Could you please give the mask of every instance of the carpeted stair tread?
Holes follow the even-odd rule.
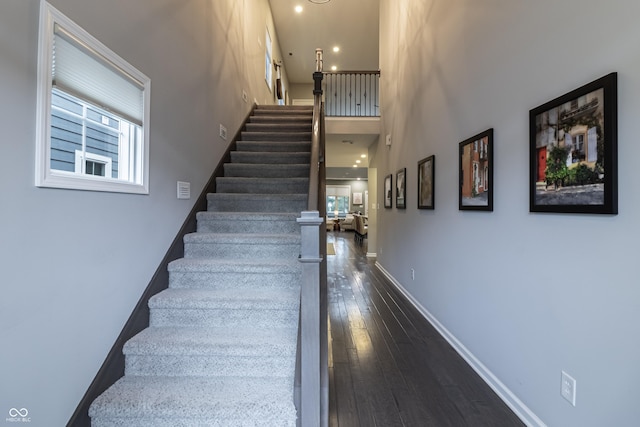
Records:
[[[125,376],[94,401],[89,412],[91,417],[120,418],[128,417],[122,426],[141,426],[144,418],[160,420],[171,418],[174,426],[207,426],[211,425],[228,426],[233,425],[256,426],[295,426],[296,412],[291,396],[291,384],[289,380],[270,377],[261,378],[191,377],[157,377]],[[204,424],[199,424],[197,420],[204,420]]]
[[[297,328],[279,328],[267,329],[247,328],[231,330],[227,328],[161,327],[149,327],[138,334],[126,343],[123,350],[125,354],[188,355],[218,355],[244,357],[252,356],[295,357],[296,345],[295,339],[297,332]]]
[[[300,214],[295,212],[225,212],[205,211],[197,212],[197,220],[225,220],[248,221],[296,221]]]
[[[254,233],[261,234],[272,233],[300,234],[300,227],[296,221],[296,215],[288,213],[273,213],[265,214],[246,212],[239,213],[225,212],[199,212],[197,216],[197,232],[212,233]]]
[[[263,211],[274,212],[299,212],[306,209],[308,197],[306,193],[272,194],[238,193],[211,193],[207,195],[207,207],[209,211],[226,212],[240,211],[245,212],[259,212]]]
[[[246,163],[228,163],[223,166],[224,168],[225,177],[239,177],[262,178],[308,178],[310,166],[309,164],[268,164]]]
[[[311,132],[312,124],[310,119],[306,122],[289,122],[281,121],[276,123],[254,122],[250,122],[245,125],[245,132],[274,132],[278,133],[287,132]]]
[[[302,178],[262,178],[240,177],[221,177],[216,179],[216,189],[218,192],[229,193],[264,194],[266,193],[275,194],[284,194],[299,193],[308,191],[308,177]]]
[[[251,259],[247,260],[237,259],[188,258],[181,258],[171,262],[168,268],[169,272],[196,272],[219,273],[240,272],[258,274],[266,274],[278,272],[292,273],[296,273],[300,271],[300,262],[296,259],[275,259],[267,261],[259,259]]]
[[[232,163],[259,164],[309,164],[310,158],[310,152],[280,152],[276,153],[266,152],[238,151],[234,151],[230,153]]]
[[[241,140],[236,142],[236,150],[243,152],[284,152],[282,153],[310,151],[311,144],[311,140],[293,141],[277,141],[257,140],[253,141]]]
[[[185,234],[184,240],[185,244],[190,243],[198,243],[237,244],[260,245],[283,244],[293,244],[300,243],[300,236],[296,234],[267,234],[233,233],[196,233]]]
[[[311,141],[312,131],[300,132],[302,131],[290,132],[285,131],[277,132],[276,131],[270,132],[261,132],[241,131],[241,141],[269,141],[284,142],[307,141]]]
[[[153,296],[149,301],[149,306],[151,310],[158,308],[181,308],[185,309],[194,308],[250,310],[281,310],[296,309],[299,305],[299,290],[279,289],[223,289],[219,290],[199,289],[182,289],[168,288]]]

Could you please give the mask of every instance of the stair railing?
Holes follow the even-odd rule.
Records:
[[[380,117],[379,102],[379,93],[380,71],[335,71],[333,72],[324,72],[325,81],[324,83],[325,91],[326,115],[329,117]]]
[[[302,212],[297,221],[301,226],[301,254],[299,259],[302,264],[302,279],[300,313],[300,324],[298,346],[298,357],[296,365],[296,395],[299,425],[303,427],[328,426],[328,334],[327,301],[326,238],[326,227],[322,227],[326,217],[324,152],[325,148],[324,121],[322,98],[322,49],[316,49],[316,72],[314,72],[314,102],[308,200],[307,210]]]

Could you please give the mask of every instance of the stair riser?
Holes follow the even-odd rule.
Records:
[[[221,327],[246,328],[288,328],[298,323],[299,314],[298,310],[245,310],[223,309],[194,309],[176,308],[158,309],[151,309],[150,320],[150,325],[155,327],[168,326]]]
[[[252,198],[250,194],[242,194],[234,195],[233,198],[218,198],[216,194],[211,194],[208,200],[208,210],[214,212],[301,212],[307,208],[307,200],[287,200]]]
[[[276,116],[285,118],[292,116],[308,116],[310,121],[313,116],[313,112],[312,109],[300,109],[282,110],[262,108],[259,108],[254,110],[252,117],[259,116]]]
[[[282,289],[295,289],[299,287],[301,278],[301,274],[258,274],[236,273],[172,272],[169,273],[169,288],[205,288],[214,290],[219,289],[225,289],[231,287],[238,289],[265,288]]]
[[[232,163],[224,165],[224,177],[240,177],[263,178],[308,178],[310,168],[309,164],[282,165],[264,164],[245,164]]]
[[[301,152],[303,153],[290,153],[284,152],[275,154],[271,153],[261,153],[237,151],[230,152],[232,163],[257,164],[277,164],[281,165],[286,164],[309,164],[310,160],[310,153]]]
[[[271,152],[269,153],[278,152],[310,152],[311,145],[310,141],[299,140],[297,141],[284,142],[270,141],[237,141],[236,146],[237,151],[244,152]]]
[[[283,142],[290,141],[294,142],[299,141],[311,141],[311,132],[257,132],[241,131],[241,141],[279,141]]]
[[[126,354],[125,375],[154,376],[196,376],[213,377],[217,376],[224,377],[228,376],[245,377],[274,377],[285,378],[290,376],[295,369],[295,350],[287,357],[247,357],[216,355],[204,356],[158,355],[138,355]]]
[[[296,258],[300,253],[300,244],[253,244],[231,243],[213,243],[185,243],[184,250],[186,258],[207,258],[230,259],[249,259],[258,258],[262,259],[277,258]]]
[[[262,115],[254,115],[249,118],[249,123],[262,124],[270,124],[274,123],[283,124],[305,124],[312,125],[312,115],[289,115],[285,116],[269,115],[264,114]]]
[[[308,178],[279,179],[279,182],[274,181],[274,179],[260,178],[233,178],[221,177],[216,180],[216,191],[220,193],[262,194],[300,194],[308,192]]]
[[[276,123],[247,123],[245,127],[245,132],[262,132],[273,133],[298,132],[311,133],[312,129],[311,122],[310,120],[305,123],[284,123],[280,122]]]
[[[197,232],[210,233],[256,233],[265,234],[282,233],[287,234],[296,233],[300,233],[300,226],[294,221],[255,221],[223,220],[213,219],[211,220],[198,220],[197,225]]]

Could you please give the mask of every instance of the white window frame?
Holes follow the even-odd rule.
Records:
[[[38,76],[36,130],[36,153],[35,186],[46,187],[96,191],[142,194],[149,194],[149,131],[150,79],[45,1],[41,2],[39,29]],[[58,25],[80,42],[86,49],[123,75],[133,80],[142,88],[143,106],[141,149],[139,160],[135,166],[139,167],[134,178],[126,180],[59,171],[51,169],[51,113],[53,50],[55,24]]]
[[[105,165],[105,176],[110,177],[113,171],[112,162],[112,158],[93,153],[80,150],[75,150],[75,173],[86,174],[85,169],[86,165],[85,161],[91,161],[96,163],[100,163]]]
[[[273,43],[268,27],[266,28],[265,43],[265,80],[270,92],[274,91],[273,90],[273,54],[272,56]]]

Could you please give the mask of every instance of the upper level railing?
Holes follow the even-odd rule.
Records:
[[[338,72],[324,72],[325,104],[325,114],[329,117],[380,117],[379,102],[379,89],[380,71],[340,71]]]
[[[299,420],[299,425],[303,427],[328,427],[328,329],[327,306],[326,241],[326,229],[323,225],[326,215],[325,188],[324,141],[324,121],[322,97],[322,50],[316,49],[317,70],[314,74],[314,103],[308,199],[307,211],[301,212],[301,217],[297,220],[301,227],[301,254],[299,259],[302,264],[302,275],[300,305],[300,323],[295,386]]]

